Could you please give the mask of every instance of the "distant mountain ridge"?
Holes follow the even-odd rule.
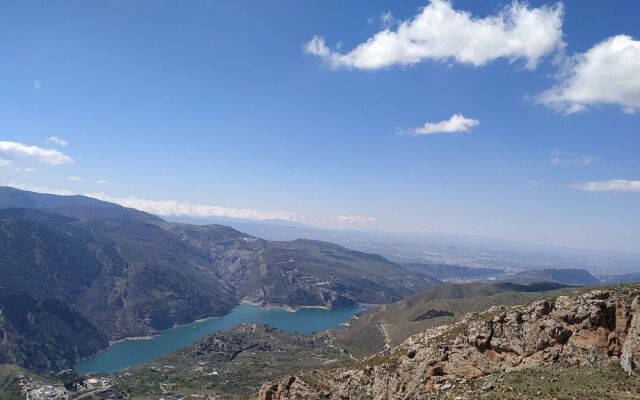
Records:
[[[413,272],[380,256],[351,250],[325,242],[306,240],[274,242],[251,236],[221,225],[200,226],[170,223],[150,214],[82,196],[55,196],[23,191],[0,186],[0,286],[20,290],[37,299],[58,298],[72,310],[84,316],[95,328],[109,339],[146,335],[176,324],[226,313],[241,300],[271,305],[345,307],[358,302],[383,303],[394,301],[437,282],[423,274]],[[96,342],[94,351],[103,345]]]
[[[454,265],[446,264],[405,263],[405,266],[410,269],[419,272],[424,273],[437,279],[444,281],[453,281],[480,280],[503,275],[506,275],[506,270],[495,268],[477,268]]]
[[[0,209],[11,208],[23,208],[39,210],[54,214],[58,214],[70,217],[82,219],[88,219],[104,217],[129,219],[152,223],[157,223],[163,221],[160,217],[141,211],[85,196],[77,195],[66,196],[34,192],[19,189],[7,186],[0,186]]]
[[[502,277],[501,280],[518,283],[522,283],[553,282],[567,285],[582,286],[595,285],[601,282],[597,278],[592,275],[585,269],[574,268],[572,269],[537,269],[520,272]]]
[[[198,224],[219,223],[252,235],[271,240],[283,241],[304,238],[326,241],[342,245],[352,249],[379,254],[396,263],[409,263],[461,265],[468,267],[532,269],[563,268],[577,266],[587,269],[593,274],[628,273],[640,271],[640,254],[611,251],[569,248],[530,244],[502,239],[476,236],[430,233],[410,233],[356,230],[324,229],[289,221],[273,220],[256,221],[221,217],[207,217],[203,218],[168,216],[168,220]]]

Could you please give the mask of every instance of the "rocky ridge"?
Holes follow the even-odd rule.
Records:
[[[258,394],[258,400],[316,399],[402,399],[443,397],[452,386],[472,379],[555,364],[568,365],[596,365],[613,359],[630,375],[640,367],[640,286],[636,285],[582,292],[569,296],[560,296],[553,300],[538,301],[525,306],[495,307],[478,314],[468,314],[456,323],[431,329],[411,337],[401,345],[346,367],[306,372],[287,377],[277,382],[263,385]],[[486,390],[494,389],[489,385]]]

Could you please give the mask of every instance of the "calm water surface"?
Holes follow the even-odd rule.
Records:
[[[243,323],[262,323],[271,325],[279,329],[306,334],[332,328],[339,328],[341,323],[347,321],[353,315],[365,309],[363,308],[349,308],[337,310],[329,310],[317,308],[301,308],[294,312],[290,312],[280,308],[270,309],[265,309],[252,305],[239,305],[228,314],[219,318],[209,319],[175,327],[162,331],[161,335],[152,339],[138,340],[131,340],[115,343],[107,349],[94,357],[80,362],[75,366],[75,370],[80,373],[99,372],[114,372],[133,365],[143,363],[191,344],[209,333],[228,329]]]

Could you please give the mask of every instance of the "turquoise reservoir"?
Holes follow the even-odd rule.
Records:
[[[265,309],[252,305],[239,305],[228,314],[222,317],[209,319],[175,327],[162,331],[160,335],[151,339],[132,339],[115,343],[104,351],[89,359],[81,361],[74,367],[77,372],[82,373],[94,372],[99,373],[115,372],[130,366],[146,362],[189,345],[210,333],[225,330],[243,323],[256,323],[267,324],[283,330],[307,334],[331,328],[340,328],[340,324],[348,320],[355,314],[365,309],[356,307],[333,310],[318,308],[301,308],[293,312],[281,308]]]

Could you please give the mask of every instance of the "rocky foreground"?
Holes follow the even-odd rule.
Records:
[[[588,380],[586,372],[608,368],[613,363],[617,364],[628,374],[632,376],[640,366],[640,286],[636,285],[584,292],[547,301],[539,301],[525,306],[495,307],[478,314],[470,314],[453,324],[434,328],[411,337],[402,344],[349,366],[301,373],[261,386],[258,396],[259,400],[312,399],[402,399],[450,397],[454,391],[461,394],[454,398],[469,398],[469,393],[459,392],[460,387],[495,376],[502,377],[527,371],[538,371],[545,368],[578,368],[585,371],[584,379]],[[495,389],[493,383],[487,383],[480,390],[487,393]],[[626,398],[638,398],[637,393],[625,392]],[[576,388],[582,384],[577,380]]]

